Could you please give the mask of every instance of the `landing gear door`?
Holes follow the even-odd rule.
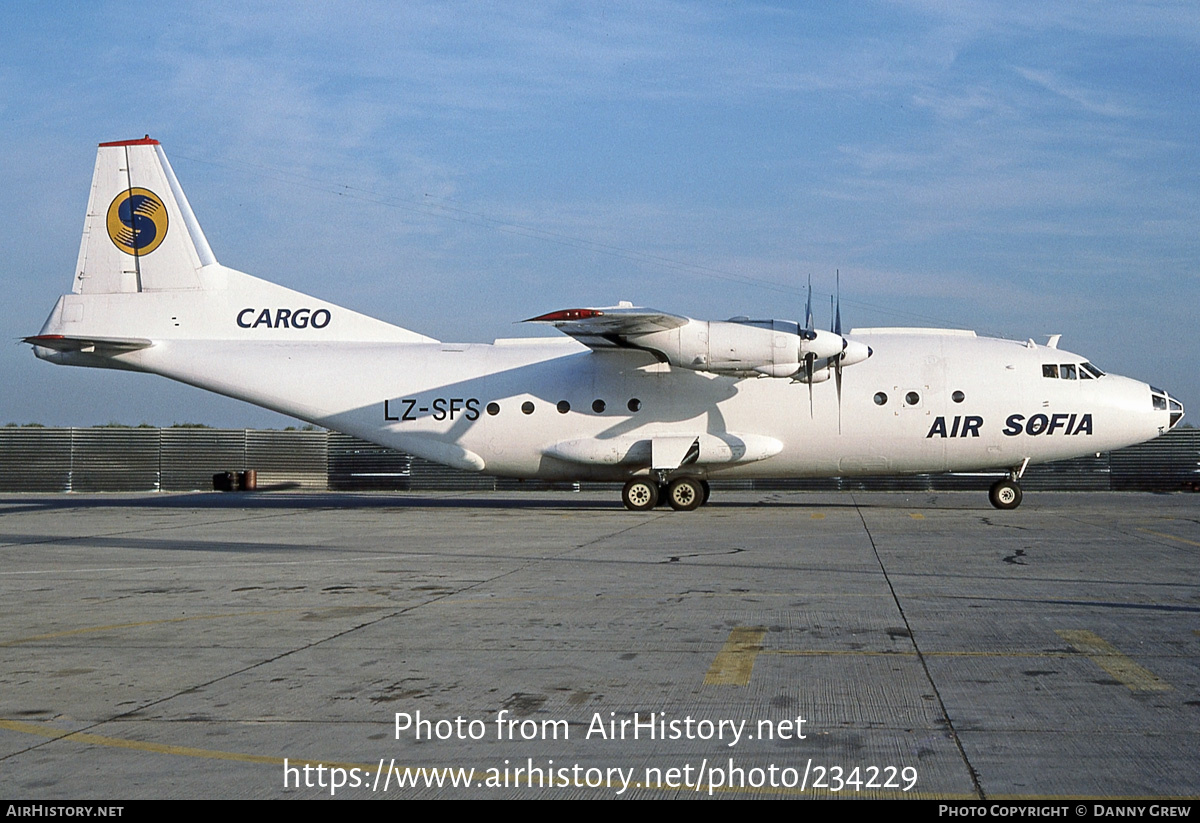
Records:
[[[699,457],[699,438],[695,436],[657,436],[652,439],[652,470],[672,471],[683,465],[696,462]]]

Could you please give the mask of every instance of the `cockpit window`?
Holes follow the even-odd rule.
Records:
[[[1042,364],[1043,377],[1055,379],[1075,380],[1080,379],[1089,380],[1101,377],[1104,373],[1089,363],[1077,363],[1056,364]]]

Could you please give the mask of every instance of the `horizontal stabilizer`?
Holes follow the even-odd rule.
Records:
[[[113,355],[148,348],[153,345],[153,341],[143,338],[75,337],[53,334],[24,337],[23,342],[42,348],[62,352],[73,352],[94,353],[104,355]]]

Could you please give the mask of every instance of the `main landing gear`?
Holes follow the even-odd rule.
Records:
[[[652,509],[661,502],[665,502],[677,511],[691,511],[707,503],[710,495],[710,487],[707,480],[685,476],[662,482],[651,476],[638,476],[627,481],[622,492],[622,500],[626,508],[635,511],[646,511]]]

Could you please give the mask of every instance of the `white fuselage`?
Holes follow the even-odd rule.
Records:
[[[621,479],[648,467],[649,446],[658,438],[691,440],[708,434],[692,473],[738,477],[825,476],[1004,469],[1109,450],[1150,439],[1169,428],[1167,412],[1153,410],[1149,386],[1113,374],[1086,381],[1043,378],[1043,362],[1080,364],[1085,359],[1060,350],[964,335],[897,332],[854,336],[873,347],[874,358],[844,372],[840,414],[833,380],[810,387],[806,384],[771,378],[734,378],[670,367],[641,352],[596,352],[569,341],[526,340],[486,345],[429,344],[364,347],[323,368],[321,354],[299,347],[267,353],[256,363],[262,387],[276,385],[270,405],[324,425],[434,460],[502,476],[566,479]],[[281,355],[312,363],[302,383],[271,376]],[[286,402],[299,394],[303,409]],[[887,395],[882,406],[873,400],[878,392]]]

